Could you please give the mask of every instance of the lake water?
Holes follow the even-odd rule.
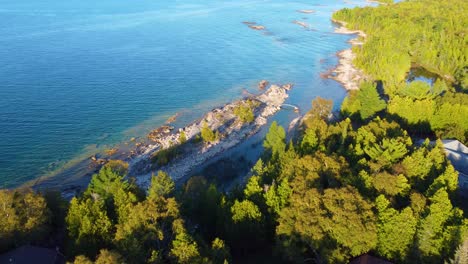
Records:
[[[159,126],[172,114],[181,113],[179,123],[189,122],[211,108],[241,97],[243,89],[256,91],[256,83],[263,79],[276,83],[294,83],[295,87],[288,101],[305,109],[310,107],[310,101],[317,96],[329,98],[339,104],[345,95],[344,89],[335,81],[321,79],[319,74],[337,63],[336,52],[350,46],[346,42],[351,36],[333,34],[333,26],[329,19],[334,10],[364,4],[364,0],[354,2],[305,0],[301,1],[199,0],[167,1],[145,0],[40,0],[1,0],[0,11],[0,172],[0,187],[14,187],[43,175],[50,175],[71,160],[76,160],[130,138],[144,135],[152,128]],[[246,26],[243,21],[256,22],[266,27],[267,31],[255,31]],[[295,19],[310,24],[309,30],[294,24]],[[311,14],[298,13],[299,9],[312,9],[317,12]]]

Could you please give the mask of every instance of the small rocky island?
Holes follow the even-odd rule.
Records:
[[[175,131],[171,127],[165,126],[154,130],[149,134],[152,144],[141,146],[138,154],[129,161],[130,167],[130,175],[136,177],[137,183],[143,187],[149,186],[151,175],[158,170],[166,171],[175,181],[181,180],[188,176],[192,170],[208,161],[224,151],[237,145],[247,138],[257,133],[261,127],[267,124],[267,119],[281,109],[282,105],[288,96],[288,91],[292,88],[292,84],[280,85],[272,85],[262,94],[250,96],[238,101],[226,104],[222,107],[214,109],[206,114],[200,119],[186,126]]]

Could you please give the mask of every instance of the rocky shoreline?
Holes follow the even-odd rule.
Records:
[[[339,63],[336,68],[332,69],[329,74],[326,74],[328,78],[332,78],[342,84],[346,90],[355,90],[359,89],[359,85],[361,81],[367,78],[363,71],[359,69],[353,64],[353,60],[354,60],[356,56],[353,52],[351,48],[340,51],[336,54],[339,58]],[[357,30],[351,30],[346,27],[346,23],[341,21],[331,20],[340,26],[335,29],[335,33],[342,34],[357,34],[358,37],[350,40],[349,43],[353,46],[359,46],[363,45],[364,41],[367,36],[363,31]]]
[[[200,166],[210,161],[218,155],[238,145],[260,131],[267,123],[267,119],[279,111],[288,96],[288,91],[292,88],[293,84],[277,85],[270,85],[265,79],[258,84],[261,94],[246,94],[243,99],[229,103],[208,112],[201,118],[182,128],[176,129],[168,124],[178,118],[177,114],[169,118],[165,124],[152,130],[143,138],[134,138],[100,154],[95,154],[88,158],[80,161],[64,170],[55,176],[40,178],[24,184],[22,188],[32,188],[36,190],[43,190],[52,189],[61,192],[62,196],[68,200],[80,193],[86,188],[93,174],[98,172],[100,168],[110,160],[121,160],[129,163],[129,176],[135,178],[138,185],[143,188],[147,188],[150,183],[151,175],[159,170],[167,172],[175,181],[180,183]],[[161,151],[168,151],[177,148],[177,154],[166,163],[162,165],[154,163],[154,157]],[[253,118],[253,122],[242,122],[236,112],[236,108],[242,107],[251,107]],[[200,136],[201,131],[204,126],[208,126],[210,130],[217,132],[218,138],[212,142],[203,142]]]
[[[159,170],[167,172],[176,182],[189,176],[190,172],[217,155],[235,146],[259,131],[261,127],[267,124],[267,118],[271,116],[281,109],[281,106],[288,96],[287,92],[292,88],[292,84],[282,85],[283,86],[272,85],[264,93],[224,105],[223,107],[214,109],[203,116],[202,118],[175,132],[165,133],[161,133],[158,139],[152,144],[145,146],[142,153],[129,161],[129,175],[135,177],[138,185],[144,188],[148,187],[150,183],[151,175]],[[254,118],[252,122],[242,122],[235,113],[235,109],[240,106],[244,106],[248,103],[252,108]],[[155,164],[154,157],[160,152],[169,149],[177,149],[178,154],[166,164],[162,165]],[[210,130],[215,131],[220,134],[219,138],[212,142],[200,142],[199,136],[204,126],[208,126]],[[184,140],[180,139],[184,136]]]
[[[63,196],[68,198],[72,197],[84,189],[88,183],[92,174],[98,171],[108,160],[119,159],[129,163],[129,176],[135,177],[137,184],[145,189],[149,186],[152,174],[160,170],[167,172],[176,182],[181,182],[191,175],[197,168],[213,159],[225,151],[231,149],[257,133],[267,124],[267,118],[278,112],[288,96],[288,91],[292,88],[292,84],[282,85],[270,85],[265,79],[258,84],[258,89],[263,92],[258,95],[249,94],[242,99],[211,110],[201,118],[182,128],[176,129],[169,125],[179,118],[177,114],[169,118],[164,125],[153,130],[144,138],[133,139],[122,144],[123,148],[113,149],[104,155],[95,155],[86,161],[80,163],[82,167],[87,167],[86,175],[77,180],[70,180],[66,185],[52,186],[60,189]],[[366,76],[351,63],[355,56],[350,48],[337,53],[340,58],[339,64],[328,77],[337,80],[348,90],[358,89],[358,84]],[[346,23],[338,21],[332,21],[340,25],[334,32],[341,34],[358,34],[359,37],[349,41],[353,46],[362,45],[366,34],[361,31],[353,31],[346,28]],[[252,105],[253,117],[253,122],[242,122],[235,112],[236,107]],[[209,142],[202,142],[200,135],[203,126],[208,126],[210,130],[215,131],[220,135],[216,140]],[[165,151],[170,152],[169,160],[162,165],[155,161],[155,156]],[[301,118],[297,118],[290,123],[289,131],[293,132],[301,122]],[[55,183],[38,182],[39,187],[33,186],[31,187],[41,189]],[[248,26],[259,26],[254,22],[242,22]],[[294,23],[305,27],[306,23]],[[78,167],[70,170],[76,171]]]

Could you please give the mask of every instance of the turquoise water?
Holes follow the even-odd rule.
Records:
[[[337,63],[336,52],[349,46],[346,42],[351,36],[333,34],[333,26],[329,19],[333,11],[364,2],[346,4],[342,1],[291,1],[269,0],[260,1],[238,0],[195,1],[117,0],[41,0],[2,0],[0,8],[0,177],[0,187],[14,187],[60,168],[68,161],[130,138],[143,135],[177,112],[182,113],[180,122],[186,122],[201,115],[205,111],[231,100],[241,97],[243,89],[255,91],[257,82],[263,79],[279,83],[296,83],[288,101],[307,109],[315,95],[333,99],[338,105],[346,94],[338,83],[320,78],[319,74]],[[267,31],[255,31],[242,24],[243,21],[253,21],[265,26]],[[293,23],[293,20],[306,21],[313,30],[307,30]],[[300,14],[297,9],[312,9],[318,11],[313,14]]]

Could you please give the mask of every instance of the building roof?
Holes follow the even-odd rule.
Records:
[[[64,256],[60,252],[51,249],[33,246],[25,245],[0,255],[0,264],[28,264],[32,263],[39,264],[61,264],[65,263]]]
[[[457,171],[466,175],[468,174],[468,147],[467,147],[463,144],[457,140],[442,140],[443,144],[448,158]]]
[[[468,155],[468,147],[461,143],[460,141],[456,140],[442,140],[443,143],[445,148],[448,149]]]

